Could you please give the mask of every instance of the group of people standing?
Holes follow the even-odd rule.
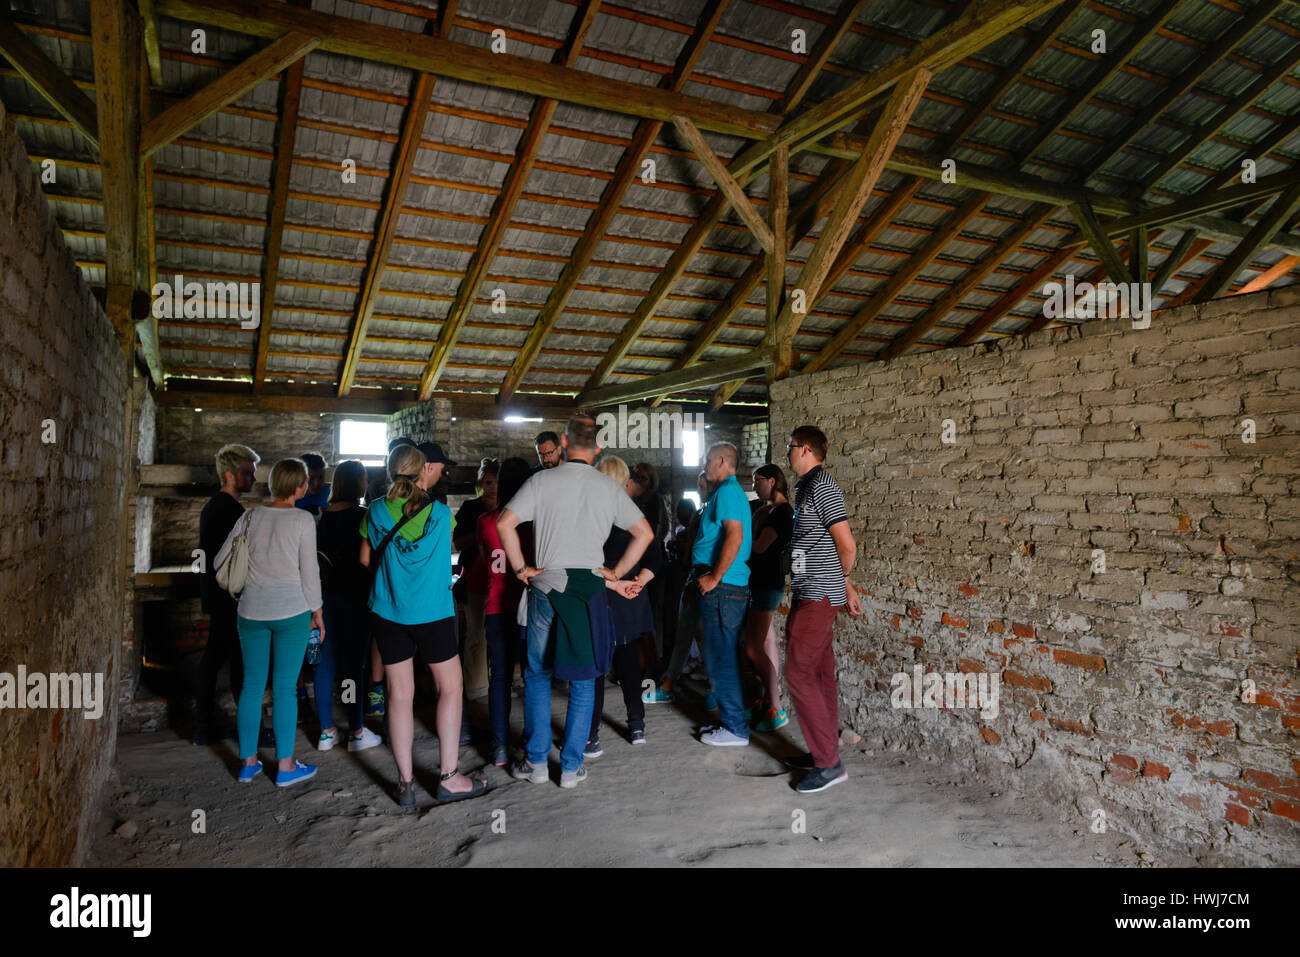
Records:
[[[521,459],[483,460],[477,475],[478,496],[462,505],[454,520],[437,486],[449,461],[438,444],[395,440],[388,455],[386,488],[368,487],[365,466],[347,461],[336,467],[332,487],[322,484],[324,462],[282,459],[270,470],[271,503],[245,513],[237,497],[251,490],[258,457],[245,446],[225,446],[216,457],[223,488],[203,510],[199,544],[212,559],[201,592],[212,626],[199,677],[196,744],[208,741],[216,670],[229,658],[238,718],[241,783],[262,772],[258,748],[275,746],[279,787],[310,779],[317,770],[294,757],[299,677],[309,642],[320,651],[314,679],[322,752],[341,741],[333,716],[336,682],[344,682],[349,750],[365,750],[383,741],[363,723],[367,714],[383,715],[399,777],[395,797],[403,808],[416,804],[413,764],[415,657],[428,667],[437,690],[436,725],[440,758],[439,802],[482,795],[489,782],[459,773],[460,746],[469,742],[466,685],[487,687],[492,763],[536,784],[550,780],[552,681],[566,681],[568,701],[560,759],[560,787],[573,788],[587,777],[586,759],[598,757],[606,675],[612,673],[623,694],[630,743],[646,743],[645,706],[675,699],[692,644],[698,641],[719,721],[700,730],[703,744],[743,747],[753,732],[771,732],[789,722],[781,703],[775,616],[789,574],[793,593],[787,623],[786,684],[811,753],[786,762],[805,771],[796,788],[818,792],[847,778],[839,753],[832,628],[839,607],[861,613],[850,578],[855,552],[841,491],[824,467],[826,436],[811,425],[794,430],[785,454],[798,479],[792,499],[782,469],[768,464],[755,471],[756,511],[737,479],[738,451],[726,442],[710,447],[699,485],[702,508],[679,501],[671,531],[652,467],[601,454],[595,418],[577,414],[563,432],[538,435],[536,467]],[[238,545],[248,557],[247,581],[236,602],[214,579]],[[516,665],[524,678],[523,745],[511,762],[508,725]],[[272,729],[261,727],[262,700],[269,674],[272,688]],[[748,658],[759,690],[747,708],[742,660]],[[453,546],[463,574],[454,577]]]

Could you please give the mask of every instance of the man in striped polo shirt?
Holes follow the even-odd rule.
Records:
[[[856,556],[856,544],[848,525],[843,492],[823,466],[828,447],[825,433],[813,426],[802,426],[793,430],[786,448],[788,462],[798,478],[794,493],[795,524],[790,544],[792,605],[786,626],[786,682],[810,754],[787,760],[788,766],[809,771],[795,787],[803,793],[819,792],[848,779],[838,750],[838,702],[833,645],[833,627],[838,608],[848,605],[851,615],[861,615],[861,602],[849,578]]]

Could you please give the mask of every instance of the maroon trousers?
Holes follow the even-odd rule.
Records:
[[[787,618],[786,682],[790,697],[816,767],[829,768],[839,765],[838,702],[833,645],[833,626],[837,610],[826,597],[819,600],[796,600]]]

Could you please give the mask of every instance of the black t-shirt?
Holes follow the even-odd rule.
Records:
[[[368,597],[370,585],[370,572],[360,561],[361,536],[360,526],[367,513],[366,509],[358,505],[336,511],[326,510],[322,512],[317,527],[317,547],[319,555],[323,556],[319,561],[323,590],[330,594],[360,598]]]
[[[781,554],[787,549],[793,533],[794,515],[792,506],[787,502],[770,508],[763,515],[756,515],[752,535],[756,543],[764,529],[770,528],[776,533],[776,541],[762,553],[752,553],[749,560],[751,575],[750,588],[767,590],[784,588],[785,583],[781,565]]]
[[[218,492],[202,509],[199,522],[200,547],[204,555],[204,571],[200,579],[201,608],[210,615],[220,604],[233,605],[236,601],[216,583],[215,558],[245,510],[238,500],[224,492]]]

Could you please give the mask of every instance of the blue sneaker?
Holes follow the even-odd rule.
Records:
[[[295,769],[287,772],[281,771],[277,773],[276,782],[277,787],[285,787],[315,777],[318,768],[313,765],[305,765],[297,761]]]
[[[642,701],[649,704],[662,703],[667,703],[673,701],[674,697],[674,691],[670,690],[666,690],[661,687],[657,687],[652,691],[643,693],[642,697]]]
[[[263,766],[260,760],[252,766],[241,765],[237,780],[240,783],[249,783],[263,770]]]

